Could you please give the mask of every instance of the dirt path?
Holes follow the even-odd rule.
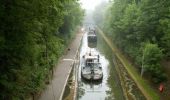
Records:
[[[81,39],[83,35],[83,32],[79,32],[78,35],[77,33],[75,39],[71,42],[68,48],[70,48],[66,54],[60,59],[57,66],[55,67],[54,72],[53,78],[52,81],[46,88],[42,93],[40,96],[39,100],[61,100],[62,98],[63,93],[65,88],[66,83],[72,67],[72,64],[78,49],[81,42]]]

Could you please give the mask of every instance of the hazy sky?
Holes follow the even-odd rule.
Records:
[[[83,8],[87,10],[94,10],[95,6],[99,4],[103,1],[109,1],[107,0],[80,0],[80,1],[82,4],[82,8]]]

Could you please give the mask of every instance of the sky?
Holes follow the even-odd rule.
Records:
[[[103,1],[108,1],[106,0],[80,0],[81,5],[83,9],[90,10],[94,10],[95,9],[95,5],[96,6],[99,4]]]

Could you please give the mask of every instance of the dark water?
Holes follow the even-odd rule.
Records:
[[[100,35],[97,36],[97,44],[95,47],[95,43],[92,47],[94,48],[89,48],[87,42],[87,33],[83,36],[82,45],[80,49],[80,65],[79,69],[78,84],[77,99],[80,100],[124,100],[124,98],[122,90],[118,76],[114,67],[113,61],[113,55],[112,51],[108,46],[105,41],[104,41]],[[103,70],[103,78],[102,82],[88,82],[84,81],[81,77],[81,71],[82,57],[86,52],[86,51],[90,49],[96,51],[100,56],[100,60]]]

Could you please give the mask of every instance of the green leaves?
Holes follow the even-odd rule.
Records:
[[[162,50],[159,48],[157,44],[146,43],[144,47],[143,54],[143,65],[146,71],[148,71],[152,76],[152,78],[155,83],[159,83],[166,80],[166,76],[161,69],[161,67],[160,62],[163,56]]]
[[[77,25],[81,24],[81,22],[83,19],[84,11],[81,9],[80,4],[74,1],[70,1],[64,4],[65,10],[64,22],[62,26],[61,26],[59,30],[62,36],[63,35],[69,35],[67,36],[71,35],[70,33],[74,30]]]
[[[108,4],[108,8],[104,17],[102,16],[103,12],[96,9],[96,13],[95,18],[99,19],[102,21],[96,20],[96,21],[99,26],[110,36],[112,37],[114,43],[125,53],[134,60],[135,64],[136,64],[141,67],[142,63],[142,58],[143,54],[145,56],[144,63],[147,70],[153,77],[154,81],[156,82],[160,82],[165,80],[165,76],[163,73],[162,68],[160,65],[160,60],[164,57],[170,57],[170,44],[170,33],[170,26],[170,1],[168,0],[118,0],[114,0],[114,2],[110,2],[110,4]],[[101,4],[101,9],[104,9]]]
[[[1,87],[0,95],[0,99],[4,100],[7,99],[23,99],[30,94],[34,93],[42,89],[44,85],[46,80],[48,80],[49,75],[48,75],[53,68],[58,59],[62,54],[66,45],[65,43],[69,40],[69,36],[73,30],[80,24],[83,17],[83,12],[80,7],[80,4],[75,0],[11,0],[6,1],[2,0],[0,2],[0,61],[0,89]],[[60,31],[61,27],[65,30],[68,32],[64,35],[61,35]],[[67,22],[66,22],[65,18],[68,18]],[[68,22],[69,24],[64,24]],[[63,26],[67,25],[67,27]]]
[[[163,50],[159,50],[161,49],[157,46],[159,45],[148,43],[146,43],[144,47],[144,49],[143,54],[145,58],[145,62],[148,63],[152,64],[159,63],[159,62],[163,56],[162,51]]]

